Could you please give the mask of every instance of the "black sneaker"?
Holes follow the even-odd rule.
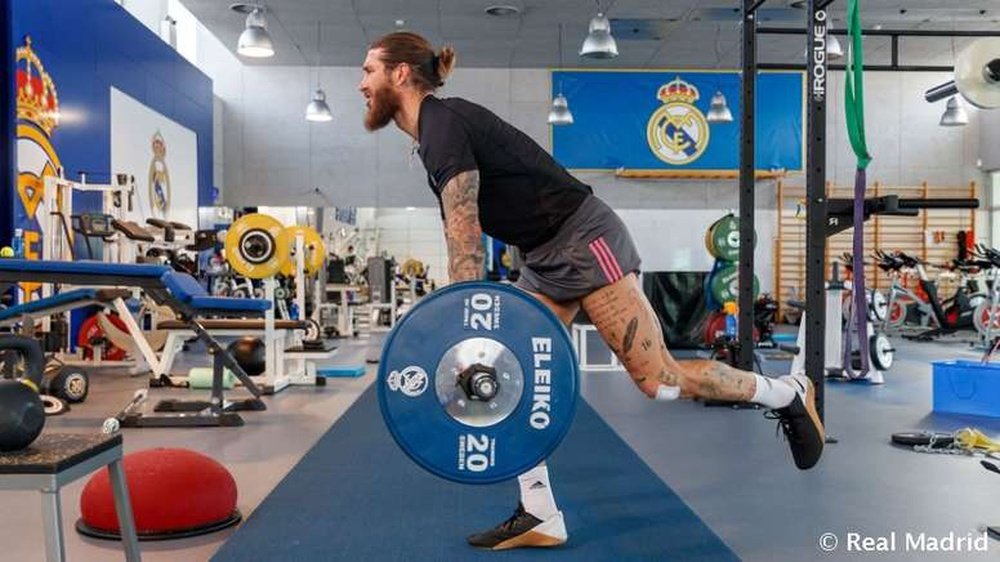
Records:
[[[815,392],[811,380],[806,379],[807,383],[804,395],[797,394],[792,402],[786,407],[769,411],[764,414],[766,418],[779,420],[779,426],[783,431],[789,443],[795,464],[800,470],[808,470],[817,464],[821,457],[825,441],[825,431],[815,407]]]
[[[494,550],[500,550],[521,547],[552,547],[566,543],[567,535],[562,515],[559,511],[553,516],[544,521],[525,511],[523,505],[519,503],[517,509],[510,518],[493,529],[467,537],[468,542],[471,546]]]

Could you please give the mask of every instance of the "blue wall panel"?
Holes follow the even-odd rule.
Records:
[[[14,89],[15,79],[10,70],[25,71],[24,62],[15,62],[15,52],[30,37],[32,47],[57,90],[61,119],[48,140],[70,179],[78,179],[81,172],[87,172],[93,182],[110,182],[111,150],[110,97],[112,86],[197,134],[197,180],[198,204],[211,204],[213,164],[213,104],[211,80],[184,59],[125,10],[110,0],[0,0],[8,14],[0,10],[0,21],[9,40],[0,45],[7,58],[4,62],[2,109],[3,156],[11,154],[17,124],[13,99],[6,99]],[[13,157],[0,156],[0,170],[5,171],[0,191],[0,243],[6,244],[15,227],[38,233],[38,216],[29,217],[15,188],[17,164]],[[74,199],[74,212],[101,210],[99,194],[78,194]],[[40,252],[40,243],[29,240],[28,257],[36,257]],[[77,256],[86,255],[83,244],[77,239]],[[74,338],[82,314],[74,313]],[[27,283],[23,288],[30,292],[36,288]]]
[[[740,76],[733,72],[687,70],[667,71],[567,71],[552,72],[552,95],[564,93],[576,122],[569,127],[553,127],[553,152],[558,161],[568,168],[611,170],[618,168],[645,169],[734,170],[739,168],[740,116]],[[796,72],[761,72],[757,81],[756,136],[756,167],[763,170],[782,169],[799,171],[803,168],[804,108],[803,74]],[[730,122],[708,124],[705,117],[716,92],[724,94],[734,119]]]
[[[13,51],[31,37],[33,47],[57,89],[62,120],[51,136],[52,145],[62,162],[68,177],[75,179],[81,171],[110,173],[110,90],[114,87],[197,134],[199,205],[211,203],[213,163],[212,83],[209,79],[122,8],[110,0],[3,0],[11,7],[12,44],[4,48],[13,66]],[[13,209],[15,214],[0,222],[0,231],[9,236],[12,217],[16,226],[24,226],[24,210]],[[95,198],[76,198],[75,207],[80,210],[95,209],[99,204]],[[94,181],[107,182],[107,175],[93,176]],[[14,189],[7,186],[5,197]]]
[[[15,199],[14,144],[13,140],[15,132],[13,128],[15,115],[14,102],[14,80],[13,76],[14,58],[11,35],[10,0],[0,0],[0,53],[4,54],[0,69],[0,211],[0,244],[5,245],[9,243],[13,217],[11,209],[13,208]]]

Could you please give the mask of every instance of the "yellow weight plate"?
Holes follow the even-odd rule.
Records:
[[[405,261],[401,267],[401,274],[409,279],[411,279],[422,276],[424,272],[425,266],[421,261],[413,258],[410,258]]]
[[[303,235],[303,240],[305,252],[304,268],[306,275],[315,275],[321,270],[324,264],[326,252],[324,242],[318,232],[311,227],[297,226],[290,226],[284,229],[288,240],[289,258],[281,267],[281,273],[286,276],[293,276],[295,272],[294,254],[296,247],[296,236],[300,231]]]
[[[706,231],[704,240],[706,249],[710,255],[715,256],[717,250],[714,246],[714,233],[715,229],[721,221],[721,219],[712,223]]]
[[[239,274],[252,279],[262,279],[276,275],[289,258],[289,250],[288,237],[284,227],[278,220],[270,216],[261,214],[250,214],[244,216],[231,225],[226,235],[225,248],[226,258],[233,270]]]

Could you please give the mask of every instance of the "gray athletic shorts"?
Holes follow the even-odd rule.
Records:
[[[525,290],[542,294],[557,302],[575,301],[633,272],[639,272],[641,262],[636,248],[624,224],[609,206],[595,196],[589,196],[575,212],[564,223],[553,238],[524,255],[524,264],[516,285]]]

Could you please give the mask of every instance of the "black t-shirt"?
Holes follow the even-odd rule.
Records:
[[[460,98],[438,98],[427,95],[421,105],[419,119],[419,152],[428,174],[429,184],[441,203],[441,189],[458,173],[478,169],[480,177],[479,218],[483,231],[497,239],[527,251],[549,240],[568,216],[576,210],[593,190],[572,176],[532,139],[481,106]]]

